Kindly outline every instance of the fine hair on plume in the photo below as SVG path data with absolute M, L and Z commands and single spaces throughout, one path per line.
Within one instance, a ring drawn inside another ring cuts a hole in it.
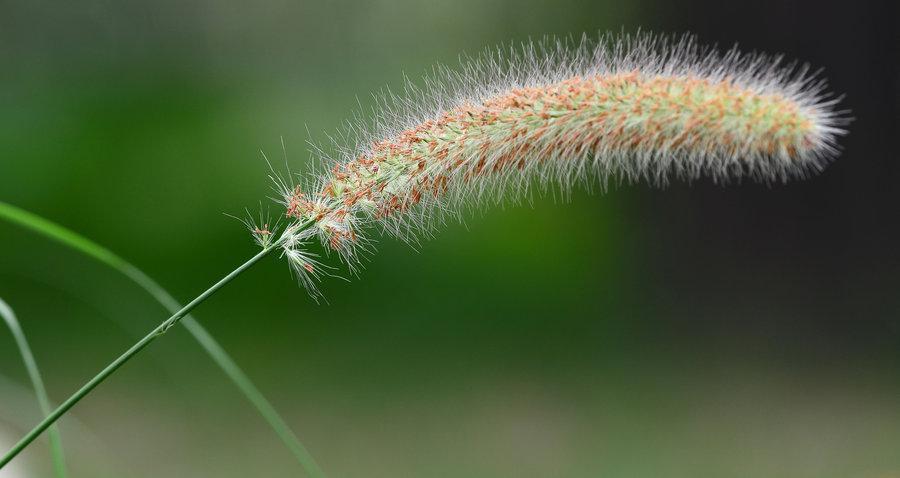
M 315 283 L 330 271 L 307 248 L 309 239 L 317 238 L 328 252 L 335 251 L 354 274 L 372 245 L 367 236 L 372 225 L 411 243 L 432 232 L 450 216 L 457 216 L 468 206 L 520 200 L 534 192 L 560 191 L 564 196 L 575 185 L 606 187 L 608 182 L 643 182 L 660 187 L 672 179 L 692 180 L 706 176 L 718 184 L 748 179 L 768 184 L 806 177 L 819 172 L 840 152 L 835 139 L 846 132 L 847 112 L 834 109 L 841 98 L 828 93 L 826 81 L 804 64 L 784 63 L 781 56 L 739 52 L 736 47 L 725 52 L 698 44 L 694 37 L 639 34 L 605 34 L 596 39 L 552 39 L 489 50 L 478 56 L 462 58 L 460 68 L 436 66 L 420 87 L 407 80 L 402 94 L 387 92 L 377 97 L 370 121 L 358 114 L 332 141 L 330 147 L 312 149 L 320 167 L 298 182 L 292 173 L 271 175 L 287 222 L 281 231 L 249 223 L 260 246 L 278 244 L 300 283 L 316 298 L 320 297 Z

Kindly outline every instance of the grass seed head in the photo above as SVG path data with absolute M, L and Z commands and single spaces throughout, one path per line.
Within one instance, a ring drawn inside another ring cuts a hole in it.
M 296 231 L 295 244 L 313 236 L 355 268 L 361 252 L 370 249 L 363 233 L 370 223 L 380 224 L 385 231 L 412 241 L 464 206 L 524 197 L 536 180 L 543 188 L 557 187 L 565 191 L 577 182 L 641 181 L 660 186 L 672 178 L 691 180 L 706 176 L 719 183 L 747 178 L 767 183 L 782 182 L 820 171 L 838 153 L 836 138 L 844 133 L 845 113 L 833 109 L 838 101 L 825 91 L 826 84 L 804 66 L 783 65 L 780 58 L 758 54 L 744 55 L 733 49 L 725 53 L 699 46 L 691 36 L 676 38 L 639 34 L 601 37 L 598 41 L 545 41 L 515 49 L 490 51 L 477 58 L 464 60 L 459 71 L 438 67 L 422 89 L 408 83 L 404 95 L 387 94 L 379 100 L 372 123 L 351 125 L 346 132 L 351 146 L 336 142 L 335 154 L 323 154 L 324 170 L 303 187 L 279 181 L 286 214 Z M 294 259 L 298 246 L 282 242 L 286 252 L 305 285 L 317 276 L 306 268 L 309 259 Z

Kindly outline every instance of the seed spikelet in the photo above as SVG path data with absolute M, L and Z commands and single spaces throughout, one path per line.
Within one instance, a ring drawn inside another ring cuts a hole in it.
M 744 55 L 734 49 L 724 53 L 698 45 L 690 35 L 676 38 L 640 34 L 601 36 L 598 40 L 564 41 L 552 40 L 488 52 L 463 62 L 460 70 L 437 67 L 422 89 L 408 82 L 403 95 L 385 94 L 378 102 L 371 125 L 361 121 L 344 130 L 330 154 L 318 149 L 324 168 L 302 187 L 277 178 L 281 200 L 292 223 L 280 237 L 286 251 L 299 251 L 297 245 L 315 235 L 329 251 L 336 251 L 354 271 L 369 244 L 363 234 L 371 223 L 409 242 L 431 232 L 450 214 L 458 214 L 465 206 L 525 198 L 536 183 L 542 191 L 553 187 L 565 192 L 577 183 L 606 185 L 610 179 L 621 182 L 646 181 L 652 185 L 663 185 L 673 177 L 690 181 L 704 176 L 721 183 L 748 179 L 766 183 L 783 182 L 821 171 L 838 153 L 836 138 L 845 132 L 846 113 L 833 109 L 839 100 L 826 92 L 826 83 L 805 66 L 782 65 L 781 58 L 757 54 Z M 307 274 L 300 282 L 311 283 L 316 274 Z

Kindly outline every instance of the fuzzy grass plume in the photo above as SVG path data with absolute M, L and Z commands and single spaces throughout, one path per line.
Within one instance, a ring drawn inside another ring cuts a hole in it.
M 369 250 L 365 231 L 371 222 L 408 241 L 429 233 L 449 213 L 458 213 L 463 205 L 522 198 L 536 181 L 542 188 L 557 187 L 565 192 L 577 182 L 645 181 L 660 186 L 673 177 L 689 180 L 706 176 L 719 183 L 746 178 L 767 183 L 782 182 L 819 172 L 837 153 L 836 137 L 844 133 L 845 113 L 833 108 L 839 100 L 826 92 L 826 82 L 796 63 L 783 65 L 781 57 L 717 50 L 699 46 L 691 36 L 672 38 L 639 34 L 601 37 L 598 41 L 551 41 L 488 52 L 476 58 L 463 60 L 461 71 L 438 67 L 422 89 L 409 84 L 401 97 L 389 93 L 380 99 L 372 126 L 350 125 L 343 136 L 350 148 L 337 141 L 334 155 L 317 150 L 327 169 L 303 184 L 275 176 L 289 224 L 278 240 L 300 282 L 315 294 L 315 283 L 325 270 L 305 246 L 308 239 L 318 237 L 329 251 L 336 251 L 353 271 L 360 262 L 360 253 Z M 272 231 L 254 227 L 258 242 L 268 245 Z

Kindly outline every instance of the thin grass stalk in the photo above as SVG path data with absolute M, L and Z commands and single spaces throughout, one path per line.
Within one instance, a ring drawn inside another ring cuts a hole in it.
M 251 403 L 301 465 L 311 478 L 324 478 L 325 474 L 310 453 L 270 402 L 247 375 L 205 328 L 190 315 L 186 315 L 181 321 L 191 335 Z M 118 271 L 147 292 L 171 314 L 177 313 L 182 307 L 166 290 L 141 270 L 108 249 L 81 235 L 47 219 L 6 203 L 0 201 L 0 217 L 27 229 L 45 236 L 99 261 Z
M 7 375 L 0 373 L 0 394 L 4 399 L 4 407 L 0 412 L 0 421 L 11 424 L 16 429 L 27 429 L 31 424 L 29 418 L 20 413 L 15 413 L 33 402 L 34 393 L 32 388 L 22 384 Z M 79 442 L 88 443 L 95 449 L 102 444 L 103 440 L 86 424 L 79 420 L 77 416 L 71 415 L 67 417 L 67 426 L 72 434 L 79 435 Z M 50 398 L 49 405 L 49 412 L 58 405 Z
M 271 252 L 275 246 L 264 249 L 236 268 L 151 331 L 97 374 L 53 411 L 14 446 L 0 461 L 0 470 L 70 409 L 107 378 L 157 338 L 163 335 L 173 326 L 183 319 L 189 312 L 239 275 L 251 267 Z
M 0 297 L 0 314 L 7 325 L 15 341 L 26 368 L 28 375 L 33 387 L 42 415 L 46 417 L 50 415 L 52 410 L 40 371 L 25 335 L 13 310 L 4 300 Z M 53 425 L 48 432 L 50 445 L 50 449 L 55 476 L 59 478 L 66 478 L 67 470 L 60 432 L 57 426 Z

